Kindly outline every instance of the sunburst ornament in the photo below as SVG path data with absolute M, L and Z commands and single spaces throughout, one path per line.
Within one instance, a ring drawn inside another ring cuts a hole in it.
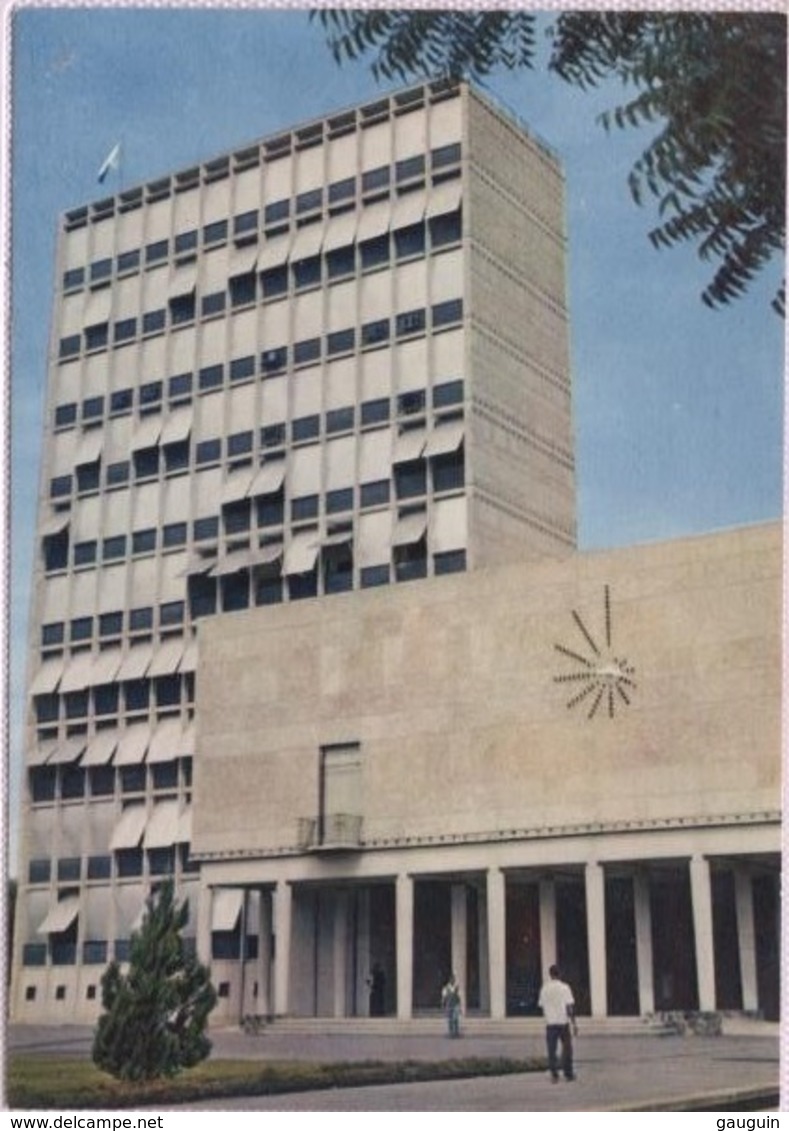
M 555 675 L 554 682 L 569 685 L 573 692 L 566 705 L 569 710 L 584 704 L 589 719 L 594 718 L 600 708 L 607 709 L 608 718 L 614 718 L 616 709 L 631 705 L 631 695 L 637 686 L 634 680 L 635 668 L 624 658 L 614 654 L 613 647 L 611 604 L 609 585 L 604 586 L 604 643 L 600 644 L 577 611 L 572 609 L 573 621 L 583 641 L 583 647 L 575 650 L 558 643 L 553 646 L 559 654 L 573 662 L 575 670 Z

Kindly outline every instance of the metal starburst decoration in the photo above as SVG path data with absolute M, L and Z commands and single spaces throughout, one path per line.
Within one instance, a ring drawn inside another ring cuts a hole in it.
M 601 707 L 607 710 L 608 718 L 614 718 L 617 707 L 630 706 L 632 693 L 637 686 L 634 680 L 635 670 L 624 657 L 617 656 L 613 653 L 611 604 L 609 585 L 604 586 L 604 643 L 599 643 L 576 609 L 572 610 L 572 618 L 583 643 L 574 649 L 558 643 L 553 646 L 559 654 L 573 663 L 575 669 L 554 676 L 554 683 L 567 684 L 572 693 L 566 704 L 569 710 L 584 704 L 589 719 L 595 717 Z

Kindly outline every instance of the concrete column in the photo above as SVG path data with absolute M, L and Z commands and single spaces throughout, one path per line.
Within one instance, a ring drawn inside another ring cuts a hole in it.
M 206 886 L 201 886 L 198 903 L 196 930 L 196 949 L 198 960 L 210 968 L 212 955 L 211 950 L 211 930 L 214 889 Z
M 542 978 L 543 983 L 547 981 L 549 977 L 548 971 L 551 965 L 557 963 L 556 902 L 555 882 L 551 878 L 539 881 L 539 916 Z
M 335 891 L 333 927 L 333 1016 L 342 1017 L 346 1016 L 347 1000 L 347 959 L 348 937 L 348 892 L 344 890 Z
M 597 862 L 591 861 L 585 865 L 585 887 L 590 985 L 591 1011 L 593 1017 L 603 1017 L 607 1015 L 607 983 L 605 921 L 605 876 L 603 866 Z
M 451 965 L 461 991 L 461 995 L 464 1009 L 468 1001 L 467 986 L 467 892 L 465 883 L 451 885 Z
M 289 1007 L 289 982 L 292 916 L 292 889 L 290 884 L 284 881 L 278 881 L 274 895 L 275 958 L 274 959 L 274 1013 L 279 1016 L 287 1015 Z
M 494 868 L 487 871 L 487 916 L 488 936 L 490 1017 L 496 1019 L 504 1018 L 506 1014 L 506 924 L 505 874 L 499 869 Z
M 742 866 L 734 869 L 735 899 L 740 970 L 742 993 L 742 1006 L 744 1010 L 758 1010 L 758 992 L 756 956 L 755 928 L 752 879 L 748 870 Z
M 698 987 L 699 1009 L 703 1011 L 715 1011 L 715 980 L 711 890 L 709 861 L 704 856 L 694 855 L 690 862 L 690 873 Z
M 414 901 L 413 888 L 413 881 L 410 875 L 401 874 L 396 877 L 396 954 L 397 976 L 397 1015 L 399 1019 L 410 1019 L 412 1015 L 413 987 L 413 905 Z
M 639 1003 L 639 1011 L 641 1015 L 652 1014 L 655 1008 L 651 910 L 648 873 L 638 870 L 633 878 L 637 970 Z
M 270 989 L 272 916 L 271 895 L 268 890 L 261 890 L 259 894 L 258 915 L 258 949 L 257 972 L 258 995 L 257 1000 L 257 1014 L 265 1017 L 272 1013 Z

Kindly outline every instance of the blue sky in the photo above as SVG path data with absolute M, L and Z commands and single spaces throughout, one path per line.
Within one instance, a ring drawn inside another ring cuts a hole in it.
M 646 236 L 656 212 L 631 202 L 626 174 L 647 140 L 641 131 L 604 133 L 595 115 L 620 99 L 620 87 L 584 94 L 540 70 L 493 76 L 486 87 L 558 151 L 566 169 L 569 280 L 580 547 L 588 550 L 691 534 L 778 517 L 781 507 L 784 325 L 768 306 L 781 272 L 775 264 L 746 299 L 720 311 L 708 311 L 698 296 L 710 273 L 691 248 L 654 252 Z M 122 140 L 124 187 L 185 167 L 292 124 L 373 96 L 380 90 L 364 63 L 337 65 L 304 10 L 19 8 L 12 20 L 12 243 L 10 740 L 12 833 L 20 761 L 26 640 L 47 348 L 53 288 L 55 236 L 59 212 L 100 196 L 96 173 L 115 141 Z

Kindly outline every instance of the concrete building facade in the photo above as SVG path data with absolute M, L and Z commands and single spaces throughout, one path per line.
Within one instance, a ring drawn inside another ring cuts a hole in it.
M 561 170 L 547 147 L 465 84 L 414 87 L 282 132 L 230 153 L 67 212 L 59 230 L 30 635 L 25 783 L 11 1009 L 19 1020 L 79 1020 L 97 1015 L 101 971 L 112 956 L 123 961 L 151 890 L 169 874 L 190 906 L 189 938 L 196 939 L 204 907 L 200 864 L 193 847 L 194 779 L 203 700 L 195 681 L 203 626 L 213 616 L 241 624 L 245 611 L 574 551 L 575 511 Z M 211 914 L 230 925 L 237 896 L 216 899 Z M 330 760 L 355 777 L 353 751 Z

